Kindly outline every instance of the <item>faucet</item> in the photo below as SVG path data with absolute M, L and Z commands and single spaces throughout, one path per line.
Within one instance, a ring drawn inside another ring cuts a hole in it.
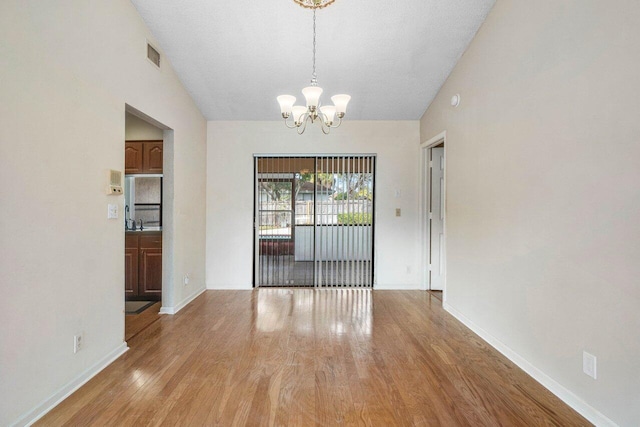
M 129 222 L 128 215 L 130 211 L 128 205 L 125 205 L 125 230 L 129 230 Z
M 144 220 L 140 219 L 140 226 L 139 228 L 141 232 L 143 229 L 143 221 Z

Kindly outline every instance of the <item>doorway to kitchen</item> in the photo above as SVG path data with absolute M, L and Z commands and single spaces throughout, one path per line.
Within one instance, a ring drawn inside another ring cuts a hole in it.
M 172 285 L 170 280 L 173 261 L 173 252 L 170 244 L 172 240 L 173 172 L 171 167 L 164 167 L 172 164 L 173 150 L 173 131 L 150 117 L 126 104 L 125 113 L 124 170 L 125 174 L 123 211 L 125 280 L 122 284 L 125 302 L 125 338 L 129 339 L 158 319 L 158 313 L 171 303 Z
M 374 281 L 373 249 L 374 245 L 375 177 L 376 155 L 271 156 L 255 155 L 254 160 L 255 179 L 254 192 L 254 287 L 279 287 L 372 288 Z

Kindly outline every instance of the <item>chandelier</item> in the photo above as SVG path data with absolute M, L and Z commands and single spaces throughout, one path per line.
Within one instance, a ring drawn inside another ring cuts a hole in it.
M 321 105 L 320 99 L 323 89 L 317 85 L 316 64 L 316 9 L 322 8 L 327 6 L 334 2 L 334 0 L 293 0 L 303 7 L 313 9 L 313 68 L 311 81 L 311 85 L 302 89 L 306 102 L 306 106 L 298 106 L 294 105 L 296 98 L 290 95 L 280 95 L 277 98 L 285 124 L 288 128 L 297 129 L 298 134 L 304 133 L 308 122 L 314 123 L 318 121 L 324 134 L 328 134 L 331 128 L 339 127 L 346 112 L 346 108 L 351 96 L 344 94 L 340 94 L 330 97 L 334 105 Z M 288 120 L 292 115 L 293 122 L 291 125 Z M 337 116 L 337 124 L 335 122 Z

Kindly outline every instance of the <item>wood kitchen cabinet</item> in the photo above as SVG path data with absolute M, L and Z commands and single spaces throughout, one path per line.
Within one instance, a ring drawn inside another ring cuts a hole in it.
M 160 300 L 162 293 L 162 236 L 161 232 L 131 232 L 125 234 L 125 295 L 127 299 L 141 299 Z
M 163 174 L 163 141 L 157 141 L 155 142 L 143 142 L 143 173 Z
M 138 251 L 138 238 L 139 236 L 131 234 L 125 234 L 125 297 L 138 296 L 138 258 L 139 260 Z
M 153 233 L 151 234 L 141 234 L 139 238 L 139 259 L 138 282 L 138 292 L 140 296 L 161 296 L 162 286 L 162 237 L 160 233 Z
M 125 142 L 125 174 L 133 174 L 142 173 L 143 167 L 143 162 L 142 158 L 143 154 L 143 146 L 141 142 Z
M 163 174 L 163 141 L 125 141 L 125 174 Z

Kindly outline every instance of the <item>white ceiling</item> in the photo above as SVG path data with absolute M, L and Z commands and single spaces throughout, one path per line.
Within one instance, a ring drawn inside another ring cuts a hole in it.
M 299 6 L 292 0 L 131 0 L 154 35 L 185 86 L 206 118 L 210 120 L 279 120 L 280 116 L 276 96 L 287 93 L 298 97 L 297 105 L 305 102 L 300 90 L 310 82 L 312 63 L 312 11 Z M 488 14 L 495 0 L 336 0 L 334 4 L 317 12 L 317 66 L 318 84 L 325 90 L 321 99 L 328 104 L 333 94 L 346 93 L 352 96 L 345 119 L 366 120 L 416 120 L 422 116 Z

